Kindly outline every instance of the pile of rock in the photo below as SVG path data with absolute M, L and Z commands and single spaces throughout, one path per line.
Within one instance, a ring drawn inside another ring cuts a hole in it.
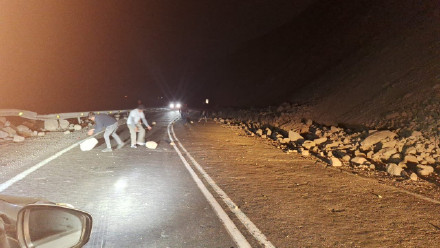
M 19 123 L 18 125 L 14 125 L 11 121 L 4 117 L 0 117 L 0 141 L 4 141 L 23 142 L 26 138 L 33 137 L 38 137 L 45 136 L 46 132 L 51 131 L 64 131 L 66 135 L 72 131 L 78 131 L 82 129 L 82 126 L 78 124 L 73 124 L 66 120 L 48 120 L 44 121 L 44 125 L 39 125 L 34 121 L 29 121 L 25 119 L 15 120 L 15 123 Z
M 279 116 L 269 121 L 268 115 L 260 114 L 260 121 L 264 119 L 263 123 L 249 120 L 243 121 L 244 118 L 236 119 L 216 119 L 220 123 L 237 126 L 250 135 L 276 141 L 279 147 L 289 151 L 297 152 L 304 156 L 314 155 L 326 161 L 333 166 L 341 166 L 345 165 L 370 170 L 383 170 L 393 176 L 406 177 L 417 181 L 417 175 L 424 176 L 435 174 L 437 167 L 440 163 L 440 150 L 435 138 L 425 138 L 421 132 L 404 129 L 392 130 L 367 130 L 359 131 L 333 126 L 324 126 L 309 120 L 295 120 L 290 117 L 288 122 L 280 124 L 280 120 L 289 114 Z M 278 126 L 266 124 L 269 122 Z M 244 116 L 249 119 L 249 114 Z

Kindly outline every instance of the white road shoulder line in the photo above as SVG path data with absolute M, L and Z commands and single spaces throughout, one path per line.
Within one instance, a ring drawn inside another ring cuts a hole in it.
M 247 229 L 254 237 L 257 240 L 265 247 L 271 248 L 275 247 L 266 237 L 256 226 L 238 207 L 227 195 L 214 181 L 204 170 L 200 165 L 190 154 L 179 141 L 175 133 L 173 128 L 172 123 L 170 123 L 171 127 L 171 131 L 173 134 L 174 140 L 176 140 L 180 147 L 191 161 L 197 170 L 201 173 L 204 178 L 222 199 L 229 208 L 237 217 Z M 181 157 L 181 154 L 176 145 L 174 145 L 175 149 L 176 149 Z M 173 140 L 170 134 L 170 138 L 173 142 Z M 186 161 L 185 158 L 180 158 Z M 191 167 L 189 168 L 193 171 Z M 206 189 L 204 185 L 202 186 Z M 197 180 L 198 178 L 196 174 Z
M 209 191 L 191 167 L 178 148 L 176 144 L 173 147 L 177 153 L 187 169 L 199 188 L 214 210 L 217 215 L 220 219 L 232 238 L 239 248 L 251 248 L 251 246 L 239 230 L 220 205 L 215 199 L 214 197 Z M 174 140 L 171 135 L 170 131 L 170 127 L 174 121 L 173 121 L 168 124 L 167 131 L 171 142 L 175 141 Z

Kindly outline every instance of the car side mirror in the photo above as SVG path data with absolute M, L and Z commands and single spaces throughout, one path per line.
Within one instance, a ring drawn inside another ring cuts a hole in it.
M 46 204 L 33 204 L 24 206 L 19 212 L 17 218 L 17 237 L 21 247 L 36 248 L 47 248 L 51 247 L 64 248 L 74 248 L 81 247 L 89 241 L 92 225 L 92 217 L 88 213 L 78 210 L 62 206 Z

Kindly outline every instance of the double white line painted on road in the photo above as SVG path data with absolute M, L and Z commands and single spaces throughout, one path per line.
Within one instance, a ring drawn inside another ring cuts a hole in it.
M 255 225 L 238 207 L 204 170 L 198 163 L 189 153 L 179 141 L 174 131 L 173 125 L 175 121 L 171 121 L 168 126 L 168 134 L 171 142 L 177 141 L 175 145 L 173 146 L 187 169 L 202 192 L 217 214 L 236 243 L 240 248 L 251 247 L 251 246 L 226 213 L 206 187 L 188 163 L 177 146 L 177 143 L 195 167 L 203 177 L 220 197 L 229 208 L 237 217 L 247 229 L 254 237 L 259 242 L 266 247 L 275 247 Z M 172 132 L 173 138 L 171 135 Z

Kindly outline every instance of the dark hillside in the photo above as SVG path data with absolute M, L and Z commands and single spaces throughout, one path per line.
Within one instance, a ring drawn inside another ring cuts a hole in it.
M 260 106 L 276 104 L 286 101 L 308 104 L 314 107 L 315 119 L 330 122 L 363 122 L 376 118 L 401 106 L 399 102 L 405 95 L 432 88 L 439 80 L 439 29 L 440 25 L 438 1 L 392 0 L 346 1 L 317 1 L 289 23 L 266 35 L 247 43 L 232 56 L 217 64 L 215 70 L 218 96 L 226 92 L 231 96 L 221 104 L 240 106 Z M 414 95 L 404 102 L 418 101 Z

